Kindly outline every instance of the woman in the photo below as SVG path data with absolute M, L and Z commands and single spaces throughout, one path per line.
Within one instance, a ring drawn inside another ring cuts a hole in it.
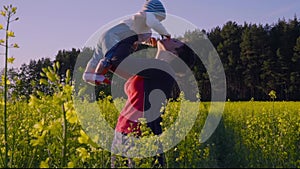
M 193 51 L 186 45 L 180 41 L 175 39 L 165 39 L 157 42 L 158 51 L 155 59 L 142 59 L 134 58 L 125 60 L 131 65 L 124 68 L 121 66 L 120 71 L 117 69 L 116 73 L 129 75 L 124 78 L 128 78 L 124 88 L 125 92 L 128 96 L 127 101 L 119 116 L 115 130 L 115 134 L 111 149 L 113 154 L 119 154 L 125 156 L 128 150 L 133 147 L 133 144 L 128 136 L 129 135 L 133 135 L 137 137 L 141 136 L 140 123 L 139 118 L 145 118 L 147 122 L 147 125 L 155 135 L 159 135 L 163 132 L 160 123 L 162 122 L 161 113 L 162 115 L 161 109 L 162 105 L 166 103 L 166 99 L 172 98 L 172 89 L 176 86 L 176 82 L 174 78 L 176 73 L 183 74 L 188 70 L 182 69 L 177 69 L 174 72 L 174 68 L 179 66 L 176 58 L 180 58 L 190 68 L 194 65 L 196 57 Z M 151 100 L 150 93 L 158 89 L 164 93 L 165 97 L 156 97 Z M 158 160 L 160 166 L 164 167 L 164 161 L 163 154 L 154 158 Z M 112 156 L 111 163 L 113 168 L 115 167 L 116 157 Z M 128 161 L 129 167 L 133 167 L 133 161 L 129 157 Z M 160 145 L 158 152 L 162 152 L 162 148 Z M 116 63 L 119 59 L 115 59 Z M 142 69 L 147 68 L 149 69 Z

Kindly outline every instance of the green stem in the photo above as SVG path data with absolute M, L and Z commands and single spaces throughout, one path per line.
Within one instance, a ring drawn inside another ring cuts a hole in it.
M 66 165 L 66 151 L 67 147 L 66 149 L 67 143 L 67 125 L 66 112 L 64 106 L 64 104 L 62 104 L 63 118 L 63 140 L 62 155 L 62 167 L 65 167 Z
M 8 13 L 7 21 L 6 32 L 5 52 L 5 62 L 4 79 L 4 114 L 3 118 L 4 124 L 4 137 L 5 153 L 4 164 L 4 168 L 8 168 L 8 139 L 7 119 L 7 68 L 8 50 L 8 33 L 9 27 L 10 13 Z
M 2 152 L 0 150 L 0 159 L 2 164 L 4 164 L 4 161 Z

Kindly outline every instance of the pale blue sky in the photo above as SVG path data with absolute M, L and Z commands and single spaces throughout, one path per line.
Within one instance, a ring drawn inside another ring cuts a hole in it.
M 12 4 L 17 7 L 17 15 L 21 19 L 17 22 L 12 23 L 11 28 L 15 33 L 16 37 L 11 42 L 20 44 L 20 49 L 11 49 L 10 54 L 16 58 L 15 63 L 9 67 L 18 67 L 24 63 L 28 64 L 31 59 L 37 60 L 38 58 L 47 57 L 53 60 L 58 51 L 63 49 L 68 50 L 75 48 L 81 49 L 89 38 L 100 28 L 113 20 L 135 13 L 140 10 L 146 0 L 45 0 L 41 1 L 37 0 L 1 0 L 0 3 L 1 10 L 3 5 Z M 300 0 L 210 0 L 161 0 L 165 6 L 167 12 L 173 15 L 184 19 L 201 29 L 209 30 L 217 26 L 221 26 L 228 21 L 236 21 L 239 25 L 245 22 L 250 23 L 272 24 L 277 22 L 279 18 L 293 19 L 295 14 L 300 19 Z M 0 68 L 3 68 L 4 59 L 0 59 Z M 0 38 L 4 37 L 3 30 L 0 34 Z M 4 48 L 0 48 L 0 53 L 4 52 Z M 0 18 L 0 23 L 4 23 L 3 18 Z

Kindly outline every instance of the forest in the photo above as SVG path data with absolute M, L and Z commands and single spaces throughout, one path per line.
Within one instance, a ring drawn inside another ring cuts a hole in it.
M 262 101 L 266 101 L 270 100 L 269 91 L 276 91 L 276 100 L 295 101 L 300 99 L 300 23 L 299 19 L 296 16 L 292 19 L 278 19 L 277 23 L 261 25 L 263 24 L 248 23 L 240 24 L 233 21 L 229 21 L 222 26 L 216 27 L 210 30 L 195 30 L 186 32 L 183 37 L 177 38 L 183 38 L 196 45 L 200 41 L 204 34 L 206 35 L 217 52 L 222 62 L 226 76 L 227 90 L 227 100 L 236 101 L 246 101 L 251 100 Z M 50 94 L 51 90 L 49 87 L 39 83 L 41 76 L 42 69 L 51 65 L 55 62 L 59 62 L 61 66 L 58 71 L 59 76 L 64 77 L 67 69 L 69 69 L 73 72 L 77 59 L 83 60 L 82 69 L 88 60 L 92 53 L 91 49 L 74 49 L 63 49 L 58 52 L 53 61 L 49 58 L 44 58 L 37 60 L 31 60 L 29 64 L 24 64 L 19 68 L 11 68 L 8 72 L 8 77 L 10 82 L 9 89 L 9 97 L 13 97 L 19 99 L 29 99 L 29 97 L 34 91 L 39 90 Z M 210 100 L 210 84 L 207 72 L 200 61 L 193 69 L 194 75 L 197 80 L 201 98 L 204 102 Z M 104 91 L 108 96 L 110 92 L 109 86 L 96 87 L 96 91 Z M 83 56 L 87 58 L 78 58 Z M 85 52 L 89 54 L 81 54 Z

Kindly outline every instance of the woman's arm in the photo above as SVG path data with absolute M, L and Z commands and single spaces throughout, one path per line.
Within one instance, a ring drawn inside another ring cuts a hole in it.
M 134 75 L 138 75 L 143 77 L 144 78 L 149 78 L 154 79 L 159 77 L 162 75 L 157 71 L 154 70 L 157 69 L 166 72 L 172 76 L 173 77 L 175 77 L 175 73 L 168 63 L 157 59 L 136 58 L 134 58 L 128 57 L 127 59 L 124 59 L 122 63 L 120 63 L 116 70 L 113 72 L 115 73 L 119 75 L 119 74 L 123 74 L 127 75 L 127 78 Z

